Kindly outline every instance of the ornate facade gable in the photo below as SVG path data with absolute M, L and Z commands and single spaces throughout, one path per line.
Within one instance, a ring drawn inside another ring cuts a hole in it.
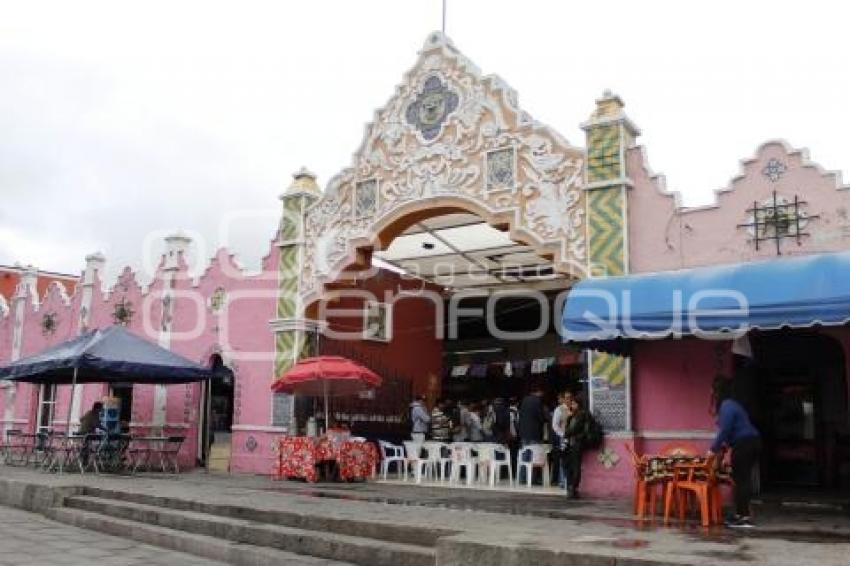
M 417 62 L 385 106 L 377 111 L 351 166 L 332 178 L 323 196 L 307 210 L 304 234 L 305 254 L 300 288 L 305 304 L 321 295 L 323 284 L 333 281 L 356 257 L 359 246 L 380 249 L 387 244 L 380 232 L 412 212 L 425 216 L 429 209 L 465 209 L 479 214 L 492 224 L 508 229 L 512 238 L 532 245 L 538 252 L 551 256 L 559 269 L 572 272 L 585 264 L 585 243 L 583 179 L 584 151 L 569 145 L 557 132 L 535 121 L 518 106 L 517 93 L 497 76 L 484 76 L 441 33 L 430 34 Z

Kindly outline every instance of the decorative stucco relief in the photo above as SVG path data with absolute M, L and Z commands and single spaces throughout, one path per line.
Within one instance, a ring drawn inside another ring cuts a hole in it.
M 484 77 L 440 32 L 430 35 L 417 62 L 385 107 L 377 111 L 351 166 L 332 178 L 322 198 L 307 211 L 305 230 L 305 254 L 300 289 L 306 303 L 320 295 L 324 283 L 331 282 L 355 255 L 357 246 L 375 245 L 379 229 L 405 215 L 407 211 L 452 203 L 481 213 L 487 220 L 508 226 L 511 236 L 553 256 L 556 266 L 585 265 L 584 195 L 581 189 L 584 161 L 583 151 L 571 146 L 552 129 L 537 122 L 518 107 L 516 92 L 497 76 Z

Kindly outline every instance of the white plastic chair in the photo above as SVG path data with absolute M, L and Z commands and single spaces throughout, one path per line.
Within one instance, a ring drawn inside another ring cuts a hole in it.
M 488 481 L 490 487 L 494 487 L 501 477 L 502 468 L 508 468 L 509 487 L 513 485 L 513 467 L 511 461 L 510 451 L 507 447 L 497 444 L 482 444 L 477 446 L 479 447 L 479 477 L 482 482 Z
M 477 478 L 480 482 L 484 483 L 488 482 L 490 463 L 494 456 L 494 451 L 499 445 L 495 443 L 474 443 L 473 446 L 478 466 L 477 473 Z
M 432 441 L 423 443 L 429 465 L 429 469 L 435 471 L 435 476 L 441 481 L 447 480 L 452 460 L 450 447 L 447 443 Z
M 389 469 L 392 464 L 396 464 L 397 475 L 406 480 L 407 474 L 407 462 L 405 456 L 405 451 L 403 447 L 391 444 L 385 441 L 379 440 L 378 442 L 381 455 L 381 471 L 384 480 L 387 480 Z
M 522 470 L 525 470 L 526 480 L 528 489 L 532 486 L 532 477 L 534 468 L 542 468 L 543 474 L 543 485 L 545 486 L 549 477 L 549 473 L 548 454 L 551 449 L 548 445 L 529 445 L 520 449 L 518 456 L 518 467 L 517 474 L 518 478 L 522 477 Z
M 475 479 L 478 461 L 473 454 L 473 445 L 466 443 L 455 443 L 450 445 L 451 451 L 451 470 L 450 483 L 458 483 L 460 480 L 461 470 L 465 471 L 467 485 L 471 485 Z
M 420 469 L 420 462 L 423 461 L 421 454 L 423 444 L 415 441 L 404 441 L 403 443 L 406 455 L 405 462 L 405 469 L 406 467 L 405 478 L 407 475 L 407 470 L 412 468 L 414 477 L 417 478 L 417 483 L 421 483 L 421 478 L 418 477 L 418 472 Z

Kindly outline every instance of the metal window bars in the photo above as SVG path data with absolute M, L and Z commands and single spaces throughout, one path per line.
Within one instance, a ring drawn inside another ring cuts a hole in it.
M 748 213 L 752 214 L 752 221 L 737 225 L 740 227 L 752 229 L 753 241 L 758 251 L 762 242 L 774 241 L 777 255 L 782 255 L 781 242 L 788 238 L 794 238 L 798 245 L 802 245 L 802 238 L 811 235 L 803 230 L 801 224 L 817 218 L 820 215 L 808 215 L 800 208 L 808 202 L 801 200 L 796 194 L 792 202 L 780 202 L 777 192 L 773 191 L 771 202 L 763 205 L 754 200 L 752 208 L 747 209 Z

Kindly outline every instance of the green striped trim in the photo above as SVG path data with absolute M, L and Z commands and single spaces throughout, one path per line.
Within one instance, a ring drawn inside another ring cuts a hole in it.
M 622 275 L 626 272 L 625 259 L 624 192 L 622 187 L 614 187 L 589 191 L 587 203 L 588 210 L 587 219 L 588 224 L 589 256 L 591 275 L 596 276 Z
M 588 131 L 587 138 L 588 151 L 587 172 L 587 179 L 590 183 L 621 178 L 620 141 L 620 126 L 615 124 L 594 127 Z
M 593 352 L 591 364 L 591 375 L 596 378 L 601 378 L 605 379 L 610 387 L 615 388 L 624 386 L 626 381 L 626 359 L 617 355 L 598 352 Z

